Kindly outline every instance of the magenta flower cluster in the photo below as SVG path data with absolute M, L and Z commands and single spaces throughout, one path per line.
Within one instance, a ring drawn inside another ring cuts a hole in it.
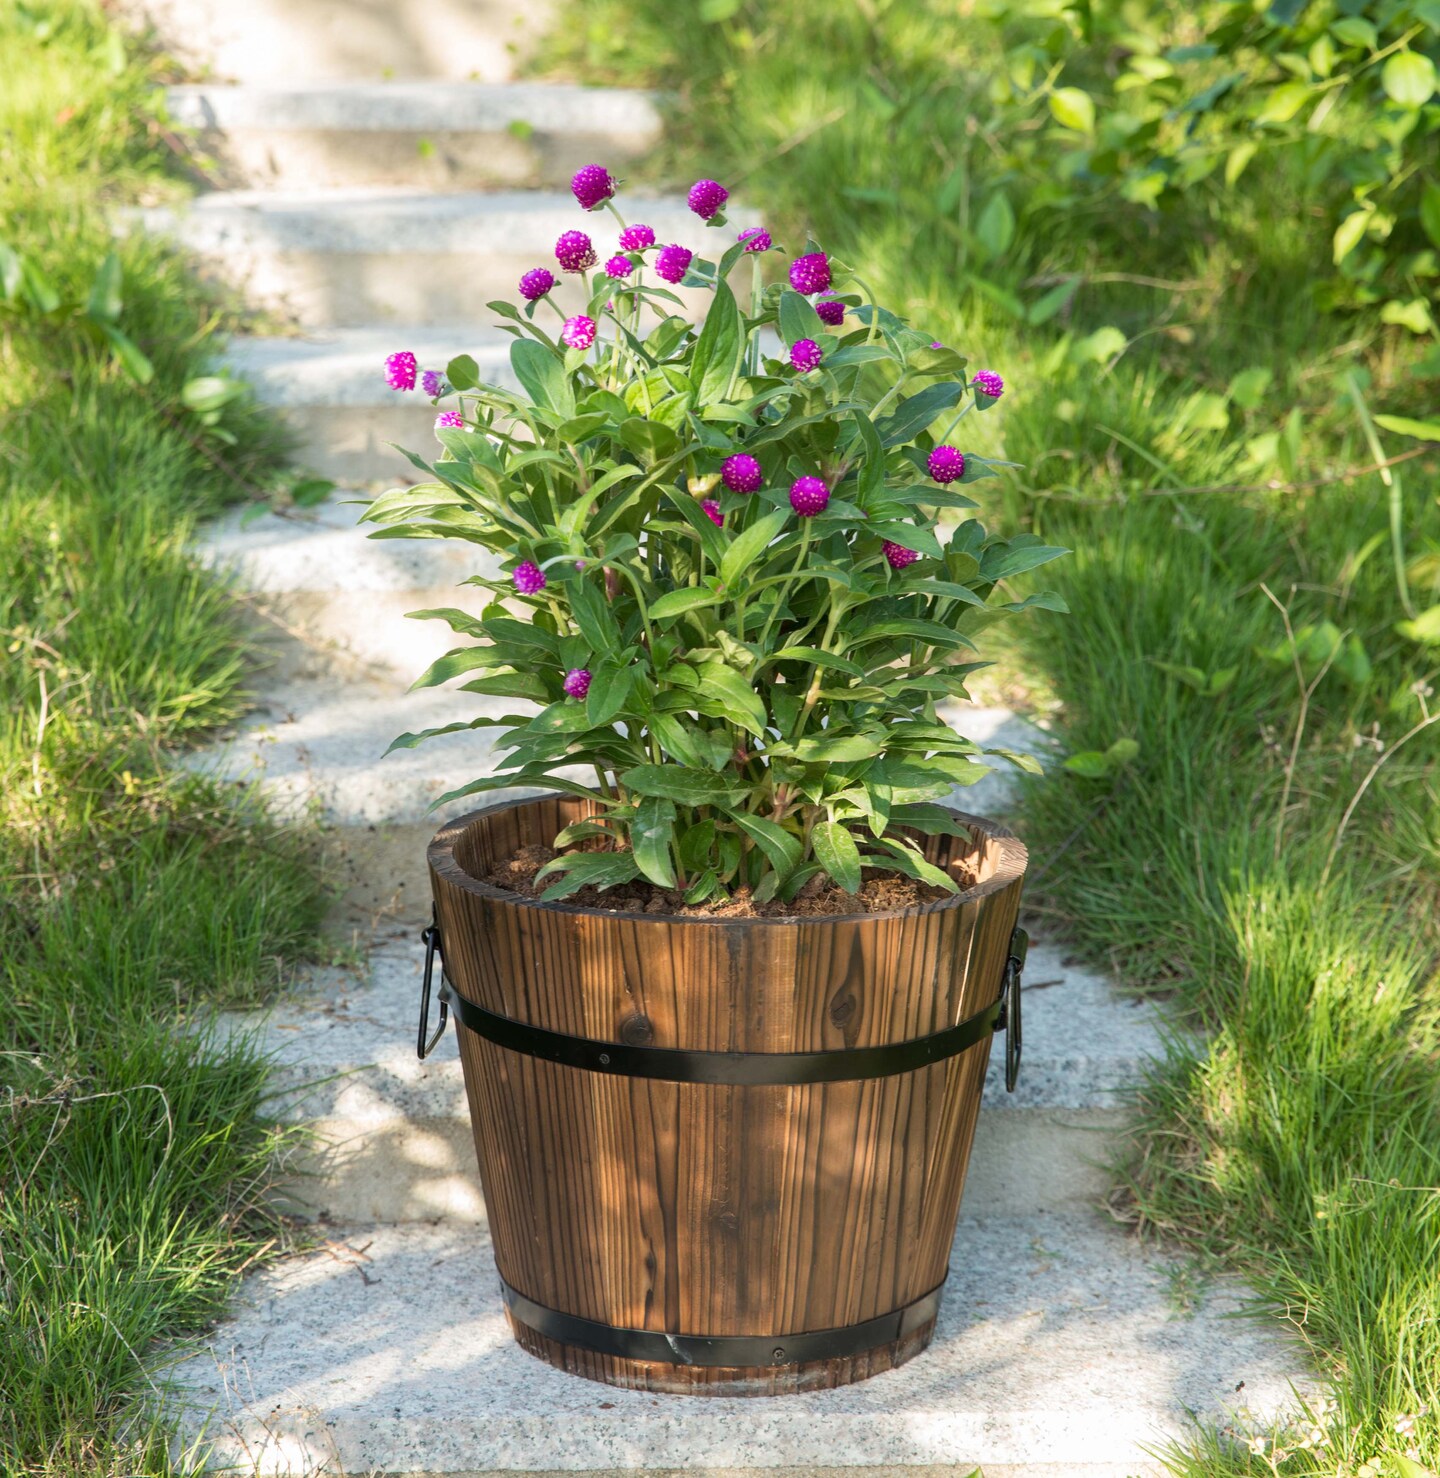
M 965 459 L 963 454 L 955 448 L 947 445 L 939 445 L 932 450 L 927 461 L 927 469 L 932 479 L 940 484 L 947 484 L 959 480 L 963 475 L 965 467 Z
M 736 240 L 743 244 L 744 251 L 748 253 L 756 253 L 768 251 L 772 248 L 773 242 L 769 232 L 761 227 L 752 227 L 740 232 Z
M 622 280 L 629 276 L 634 269 L 634 265 L 628 256 L 621 254 L 615 254 L 604 263 L 604 271 L 610 279 L 618 281 Z
M 885 558 L 892 568 L 898 571 L 903 569 L 920 558 L 919 553 L 887 540 L 882 543 L 882 550 Z
M 1004 393 L 1004 379 L 998 374 L 988 370 L 977 371 L 973 378 L 973 384 L 976 389 L 985 395 L 993 399 L 997 399 Z
M 798 292 L 808 296 L 824 292 L 830 288 L 832 279 L 828 258 L 824 252 L 814 252 L 797 257 L 791 264 L 789 271 L 790 284 Z
M 519 281 L 519 293 L 528 301 L 537 301 L 552 291 L 557 284 L 557 279 L 548 269 L 541 267 L 526 272 Z
M 572 178 L 571 189 L 577 201 L 585 211 L 593 211 L 614 195 L 616 186 L 606 167 L 596 164 L 591 164 L 581 168 Z
M 790 358 L 792 366 L 801 373 L 807 373 L 819 367 L 824 354 L 815 340 L 806 338 L 799 340 L 791 347 Z
M 700 505 L 702 510 L 711 521 L 718 527 L 723 527 L 724 521 L 719 502 L 712 499 L 704 499 Z
M 703 179 L 696 182 L 689 191 L 687 201 L 690 209 L 703 220 L 708 222 L 723 208 L 729 197 L 728 189 L 715 180 Z
M 532 561 L 525 561 L 518 565 L 513 572 L 512 578 L 517 592 L 523 595 L 532 595 L 544 590 L 548 582 L 545 573 Z
M 438 398 L 444 393 L 444 383 L 443 378 L 439 372 L 434 370 L 426 370 L 421 377 L 421 385 L 423 393 L 432 400 Z
M 565 320 L 560 335 L 562 341 L 569 347 L 582 350 L 590 348 L 596 340 L 597 326 L 594 319 L 585 315 L 576 315 Z
M 740 453 L 727 457 L 722 464 L 721 473 L 723 483 L 730 491 L 738 493 L 753 493 L 763 485 L 763 471 L 757 459 L 750 454 Z
M 816 313 L 820 320 L 828 326 L 839 326 L 844 320 L 846 309 L 844 303 L 828 296 L 816 302 L 814 306 Z
M 451 410 L 442 412 L 438 415 L 434 423 L 436 430 L 448 428 L 455 429 L 463 429 L 465 424 L 463 416 L 459 412 Z
M 574 699 L 583 700 L 588 693 L 592 682 L 592 674 L 590 670 L 581 668 L 569 670 L 565 675 L 562 686 L 566 695 Z
M 656 272 L 662 279 L 673 284 L 678 284 L 683 280 L 693 258 L 693 252 L 679 245 L 671 244 L 662 248 L 657 255 L 655 265 Z
M 417 379 L 417 361 L 415 355 L 407 350 L 390 354 L 385 363 L 386 381 L 390 388 L 402 391 L 410 391 L 415 388 Z
M 619 235 L 619 245 L 623 251 L 640 252 L 654 246 L 657 239 L 653 228 L 645 224 L 635 224 L 626 227 Z
M 589 270 L 599 259 L 590 237 L 583 232 L 574 230 L 565 232 L 556 240 L 555 255 L 562 271 L 577 273 Z
M 789 500 L 794 511 L 801 517 L 813 517 L 823 512 L 828 505 L 830 498 L 830 492 L 826 484 L 821 478 L 813 476 L 802 476 L 794 481 L 791 487 Z

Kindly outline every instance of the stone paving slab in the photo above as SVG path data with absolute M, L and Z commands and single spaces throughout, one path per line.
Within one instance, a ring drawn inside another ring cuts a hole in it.
M 552 263 L 555 240 L 566 230 L 583 229 L 592 235 L 602 260 L 614 249 L 619 227 L 611 218 L 586 217 L 569 194 L 519 191 L 432 193 L 423 189 L 358 186 L 332 189 L 224 191 L 201 196 L 182 208 L 152 207 L 131 212 L 123 219 L 153 233 L 170 237 L 257 302 L 309 326 L 442 325 L 472 321 L 490 299 L 514 298 L 519 277 L 529 268 Z M 681 200 L 626 193 L 625 218 L 652 224 L 661 242 L 677 241 L 704 252 L 720 250 L 734 239 L 733 231 L 708 232 Z M 580 283 L 566 279 L 553 295 L 565 312 L 579 311 L 584 297 Z
M 935 1344 L 902 1369 L 838 1390 L 769 1399 L 677 1397 L 618 1390 L 560 1373 L 520 1351 L 508 1337 L 485 1229 L 410 1225 L 333 1233 L 326 1247 L 248 1278 L 235 1314 L 216 1330 L 206 1349 L 175 1371 L 191 1432 L 208 1418 L 216 1460 L 259 1474 L 380 1473 L 417 1475 L 611 1471 L 982 1466 L 986 1472 L 1117 1477 L 1155 1470 L 1144 1445 L 1183 1435 L 1194 1413 L 1209 1417 L 1243 1406 L 1262 1415 L 1289 1405 L 1294 1355 L 1254 1324 L 1233 1319 L 1235 1293 L 1215 1288 L 1187 1313 L 1173 1302 L 1174 1266 L 1148 1245 L 1088 1215 L 961 1218 Z

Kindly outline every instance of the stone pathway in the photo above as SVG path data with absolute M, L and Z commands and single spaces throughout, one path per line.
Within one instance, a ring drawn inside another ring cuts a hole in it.
M 940 1328 L 932 1350 L 900 1370 L 844 1390 L 763 1402 L 647 1396 L 567 1378 L 518 1351 L 504 1330 L 453 1037 L 422 1065 L 413 1054 L 430 801 L 489 762 L 483 732 L 379 758 L 395 734 L 476 714 L 474 695 L 404 690 L 448 643 L 448 632 L 401 618 L 415 608 L 466 603 L 455 583 L 476 568 L 469 550 L 364 539 L 348 494 L 307 516 L 218 523 L 205 546 L 274 621 L 276 662 L 250 722 L 196 762 L 262 782 L 281 802 L 316 805 L 334 826 L 349 877 L 346 907 L 366 964 L 320 971 L 260 1024 L 285 1116 L 316 1124 L 320 1146 L 289 1189 L 296 1205 L 325 1223 L 325 1247 L 249 1278 L 233 1315 L 176 1374 L 190 1430 L 206 1425 L 217 1457 L 246 1473 L 440 1475 L 635 1470 L 929 1470 L 1110 1478 L 1153 1470 L 1146 1446 L 1183 1434 L 1191 1414 L 1283 1408 L 1297 1360 L 1254 1326 L 1225 1320 L 1235 1298 L 1224 1288 L 1182 1310 L 1175 1267 L 1096 1212 L 1108 1184 L 1099 1163 L 1126 1126 L 1118 1093 L 1162 1044 L 1157 1017 L 1042 944 L 1028 967 L 1025 1065 L 1018 1094 L 988 1083 Z M 149 0 L 169 44 L 230 81 L 174 89 L 174 114 L 203 131 L 234 185 L 182 211 L 142 214 L 300 326 L 299 336 L 237 342 L 232 362 L 297 425 L 309 463 L 354 488 L 409 470 L 385 443 L 429 444 L 430 404 L 386 390 L 380 367 L 389 351 L 409 347 L 431 368 L 463 350 L 504 378 L 508 340 L 486 325 L 485 309 L 579 220 L 564 186 L 573 167 L 596 158 L 618 168 L 653 145 L 659 126 L 651 100 L 636 94 L 512 82 L 513 46 L 534 34 L 540 10 L 522 0 L 392 0 L 384 6 L 315 0 Z M 951 714 L 973 736 L 1043 750 L 1044 737 L 1003 709 Z M 642 212 L 664 237 L 694 235 L 682 202 L 656 198 Z M 967 809 L 1004 811 L 1004 782 L 966 792 Z

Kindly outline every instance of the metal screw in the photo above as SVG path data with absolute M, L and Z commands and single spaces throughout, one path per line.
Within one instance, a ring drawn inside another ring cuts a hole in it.
M 601 1065 L 608 1065 L 610 1062 L 610 1055 L 602 1052 L 599 1056 L 598 1060 Z
M 773 1352 L 773 1358 L 778 1363 L 784 1361 L 786 1352 L 783 1348 L 776 1348 Z

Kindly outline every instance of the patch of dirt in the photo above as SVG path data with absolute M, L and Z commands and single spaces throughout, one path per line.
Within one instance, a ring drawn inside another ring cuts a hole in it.
M 566 904 L 605 911 L 700 918 L 797 917 L 892 912 L 918 907 L 951 896 L 941 888 L 884 870 L 864 869 L 860 894 L 851 896 L 822 874 L 809 880 L 793 900 L 771 900 L 757 905 L 746 888 L 727 899 L 688 905 L 680 892 L 663 888 L 643 879 L 602 890 L 588 885 L 561 901 Z M 554 881 L 553 875 L 536 884 L 535 875 L 559 853 L 544 844 L 529 844 L 483 873 L 480 880 L 527 898 L 538 898 Z M 962 889 L 977 881 L 961 863 L 951 869 Z M 592 844 L 570 850 L 608 850 L 607 846 Z

